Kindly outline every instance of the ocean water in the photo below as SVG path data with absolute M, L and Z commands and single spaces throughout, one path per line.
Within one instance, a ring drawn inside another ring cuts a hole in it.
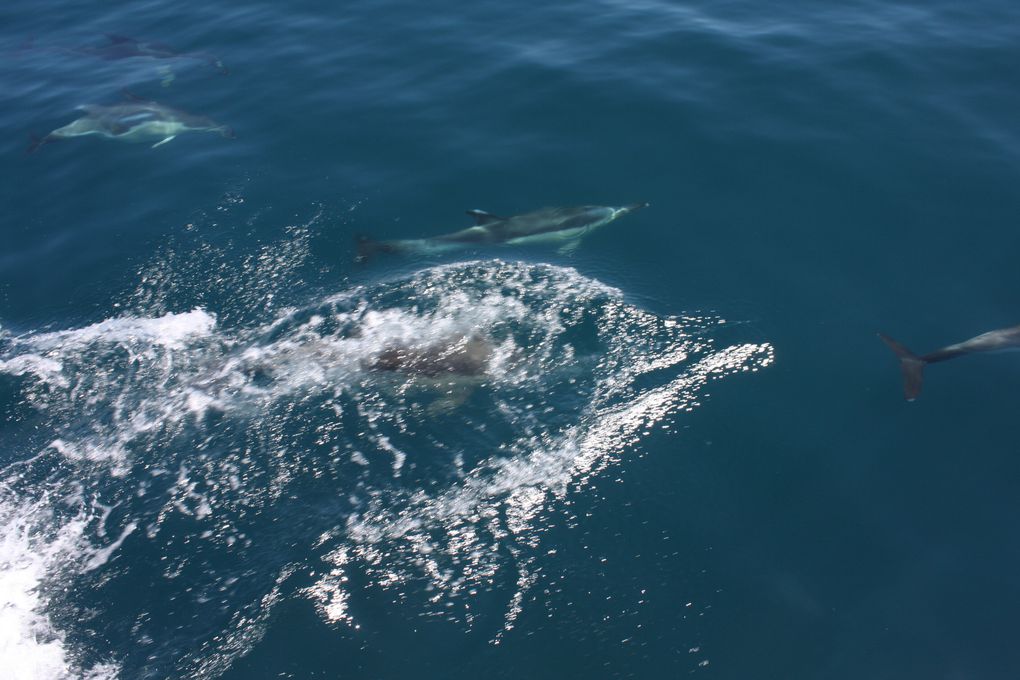
M 930 367 L 921 399 L 905 403 L 894 357 L 875 335 L 881 330 L 922 352 L 1020 322 L 1020 125 L 1020 5 L 1004 2 L 709 2 L 417 3 L 395 0 L 359 3 L 29 2 L 13 0 L 0 9 L 0 236 L 0 678 L 932 678 L 1014 678 L 1020 669 L 1015 637 L 1020 600 L 1020 461 L 1014 427 L 1020 371 L 1015 355 L 976 356 Z M 422 238 L 471 226 L 467 208 L 517 215 L 546 206 L 635 204 L 651 205 L 597 230 L 571 253 L 551 247 L 478 247 L 427 257 L 390 255 L 356 263 L 356 238 Z M 211 118 L 236 137 L 192 131 L 159 146 L 88 137 L 55 141 L 28 153 L 31 141 L 77 119 L 80 105 L 114 105 L 140 98 Z M 445 347 L 471 337 L 487 345 L 483 371 L 450 378 L 379 369 L 387 350 Z M 131 57 L 132 40 L 171 46 Z

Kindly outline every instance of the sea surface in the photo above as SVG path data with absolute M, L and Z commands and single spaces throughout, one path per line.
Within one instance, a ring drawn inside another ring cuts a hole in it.
M 930 367 L 920 399 L 906 403 L 895 358 L 875 335 L 882 331 L 922 353 L 1020 320 L 1020 4 L 998 0 L 979 2 L 567 0 L 563 2 L 109 2 L 8 0 L 0 11 L 0 677 L 5 680 L 529 678 L 992 679 L 1020 677 L 1020 471 L 1018 355 L 980 355 Z M 598 229 L 576 248 L 480 246 L 438 255 L 385 254 L 357 263 L 356 238 L 423 238 L 472 226 L 468 208 L 512 216 L 548 206 L 637 204 L 650 206 Z M 91 136 L 30 145 L 94 107 L 150 100 L 229 126 L 235 138 L 194 130 L 157 147 Z M 379 368 L 388 351 L 427 352 L 468 340 L 487 345 L 483 371 L 451 376 Z

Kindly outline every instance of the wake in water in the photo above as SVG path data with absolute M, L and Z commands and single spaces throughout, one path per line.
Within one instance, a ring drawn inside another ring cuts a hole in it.
M 308 600 L 326 623 L 343 627 L 374 626 L 368 603 L 386 594 L 408 618 L 438 619 L 498 641 L 512 628 L 549 547 L 541 545 L 553 511 L 640 443 L 644 433 L 695 407 L 709 380 L 767 366 L 774 356 L 768 344 L 715 345 L 723 321 L 709 317 L 660 317 L 628 304 L 621 292 L 564 267 L 493 261 L 435 267 L 401 280 L 360 287 L 281 311 L 262 323 L 228 329 L 207 309 L 114 318 L 78 329 L 0 338 L 0 394 L 10 394 L 4 437 L 8 462 L 0 480 L 2 523 L 0 635 L 53 678 L 69 675 L 216 677 L 259 642 L 279 601 Z M 465 347 L 471 347 L 470 370 L 443 369 Z

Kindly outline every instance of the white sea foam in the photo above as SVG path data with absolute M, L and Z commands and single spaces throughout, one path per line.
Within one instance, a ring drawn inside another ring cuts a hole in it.
M 184 313 L 169 313 L 157 318 L 131 317 L 122 317 L 106 320 L 81 328 L 20 336 L 13 339 L 14 346 L 29 346 L 37 351 L 56 350 L 66 351 L 92 343 L 141 343 L 176 348 L 195 338 L 207 336 L 215 328 L 216 316 L 199 309 Z
M 104 663 L 88 668 L 80 667 L 66 646 L 64 636 L 47 615 L 49 583 L 103 567 L 138 525 L 129 522 L 116 540 L 101 548 L 91 546 L 86 531 L 93 518 L 72 478 L 64 489 L 30 497 L 6 491 L 0 501 L 0 676 L 29 680 L 85 679 L 98 680 L 117 677 L 117 664 Z M 87 347 L 100 344 L 139 348 L 143 353 L 152 348 L 177 351 L 193 340 L 210 335 L 215 325 L 215 317 L 199 309 L 189 312 L 152 318 L 124 317 L 108 320 L 82 328 L 9 337 L 4 356 L 0 357 L 0 373 L 32 377 L 52 389 L 28 395 L 34 403 L 53 406 L 52 416 L 58 419 L 79 409 L 85 417 L 96 404 L 109 404 L 114 407 L 112 425 L 105 430 L 91 425 L 84 436 L 68 432 L 54 438 L 46 448 L 75 463 L 103 464 L 116 476 L 125 474 L 126 447 L 139 433 L 151 429 L 160 419 L 121 388 L 116 391 L 103 386 L 101 367 L 89 365 L 89 356 L 82 353 Z M 68 520 L 65 507 L 81 508 Z M 102 513 L 99 534 L 108 515 L 108 508 Z
M 83 571 L 90 571 L 98 568 L 106 564 L 114 552 L 119 549 L 122 544 L 127 537 L 136 530 L 137 526 L 136 522 L 130 522 L 122 531 L 121 535 L 108 546 L 98 549 L 93 550 L 92 556 L 83 567 Z
M 770 364 L 772 348 L 764 343 L 717 348 L 702 332 L 714 319 L 664 319 L 629 305 L 621 292 L 561 267 L 477 261 L 432 268 L 403 280 L 347 291 L 243 329 L 217 329 L 215 315 L 202 310 L 156 317 L 121 317 L 78 329 L 8 337 L 0 354 L 0 370 L 25 377 L 27 402 L 44 410 L 50 426 L 38 466 L 59 462 L 63 497 L 82 510 L 75 520 L 52 519 L 57 502 L 11 505 L 25 529 L 2 535 L 12 544 L 11 589 L 20 599 L 0 611 L 0 624 L 54 670 L 53 678 L 118 672 L 114 665 L 76 670 L 61 636 L 46 616 L 47 602 L 40 584 L 113 568 L 139 568 L 126 558 L 141 540 L 157 551 L 199 539 L 209 550 L 237 551 L 252 543 L 241 517 L 296 502 L 295 487 L 325 476 L 337 485 L 335 520 L 307 517 L 308 521 L 340 522 L 321 541 L 308 544 L 309 560 L 324 556 L 313 585 L 303 590 L 326 620 L 356 625 L 357 595 L 349 590 L 351 581 L 384 588 L 409 588 L 425 579 L 429 604 L 437 609 L 472 591 L 490 589 L 504 571 L 517 589 L 509 598 L 504 626 L 511 627 L 540 571 L 534 554 L 548 510 L 615 462 L 653 426 L 695 406 L 708 379 Z M 471 335 L 487 338 L 493 349 L 478 378 L 450 400 L 450 382 L 438 386 L 399 372 L 372 370 L 373 361 L 388 347 L 434 347 Z M 263 586 L 259 598 L 243 601 L 221 631 L 232 643 L 218 652 L 211 637 L 186 661 L 160 659 L 161 664 L 205 672 L 224 668 L 260 636 L 292 565 L 268 564 L 243 573 L 248 592 Z M 258 537 L 265 554 L 286 533 L 290 555 L 305 529 L 283 513 L 271 532 Z M 478 415 L 449 428 L 432 407 L 443 400 Z M 178 556 L 162 555 L 170 582 L 184 569 Z M 213 585 L 188 579 L 189 587 L 207 603 Z M 237 573 L 208 575 L 219 581 L 237 579 Z
M 59 361 L 35 354 L 28 354 L 13 357 L 7 360 L 0 360 L 0 372 L 18 376 L 33 375 L 42 380 L 52 380 L 66 385 L 66 381 L 60 376 L 62 365 Z
M 528 348 L 544 386 L 560 367 L 569 367 L 577 361 L 573 345 L 559 345 L 570 329 L 582 325 L 585 313 L 595 313 L 604 353 L 592 369 L 596 376 L 589 405 L 578 413 L 575 423 L 557 434 L 541 424 L 541 415 L 506 404 L 507 415 L 523 433 L 534 420 L 538 427 L 511 445 L 511 455 L 488 456 L 465 473 L 461 482 L 436 491 L 418 489 L 410 494 L 377 492 L 365 512 L 351 516 L 344 527 L 334 532 L 340 545 L 322 558 L 331 566 L 308 592 L 328 620 L 346 620 L 350 596 L 345 590 L 346 575 L 356 562 L 362 564 L 378 587 L 402 588 L 419 577 L 425 578 L 436 602 L 465 591 L 485 588 L 505 565 L 509 549 L 518 575 L 518 587 L 508 607 L 504 626 L 509 629 L 519 613 L 524 590 L 534 582 L 532 559 L 523 552 L 537 548 L 541 532 L 535 523 L 552 504 L 588 484 L 657 425 L 697 406 L 707 381 L 730 374 L 765 367 L 773 362 L 773 348 L 767 344 L 746 344 L 717 349 L 696 330 L 715 323 L 709 319 L 658 318 L 623 303 L 620 292 L 590 281 L 570 270 L 536 267 L 525 276 L 492 277 L 508 300 L 491 293 L 461 303 L 448 297 L 440 308 L 449 316 L 460 306 L 495 324 L 509 317 L 516 324 L 537 329 Z M 391 335 L 408 331 L 409 324 L 396 313 L 375 317 L 374 329 L 392 327 Z M 537 285 L 545 296 L 530 309 L 521 301 L 535 292 L 521 281 Z M 390 450 L 394 443 L 381 437 L 375 442 L 380 450 Z M 498 385 L 513 385 L 512 373 L 498 376 Z M 653 386 L 639 388 L 639 382 L 654 377 Z M 534 280 L 554 269 L 548 281 Z M 662 381 L 670 370 L 676 377 Z
M 8 498 L 0 502 L 0 676 L 20 680 L 111 680 L 119 675 L 117 666 L 109 662 L 85 669 L 75 663 L 65 644 L 64 634 L 55 627 L 46 612 L 47 599 L 43 592 L 46 584 L 71 569 L 77 555 L 88 548 L 84 533 L 88 520 L 83 513 L 61 523 L 52 516 L 47 499 L 20 504 Z

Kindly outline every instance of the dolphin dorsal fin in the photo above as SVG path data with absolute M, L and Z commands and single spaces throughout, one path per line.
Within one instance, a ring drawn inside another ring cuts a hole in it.
M 507 219 L 482 210 L 475 209 L 466 211 L 467 214 L 475 218 L 476 224 L 477 225 L 481 226 L 495 222 L 503 221 Z

